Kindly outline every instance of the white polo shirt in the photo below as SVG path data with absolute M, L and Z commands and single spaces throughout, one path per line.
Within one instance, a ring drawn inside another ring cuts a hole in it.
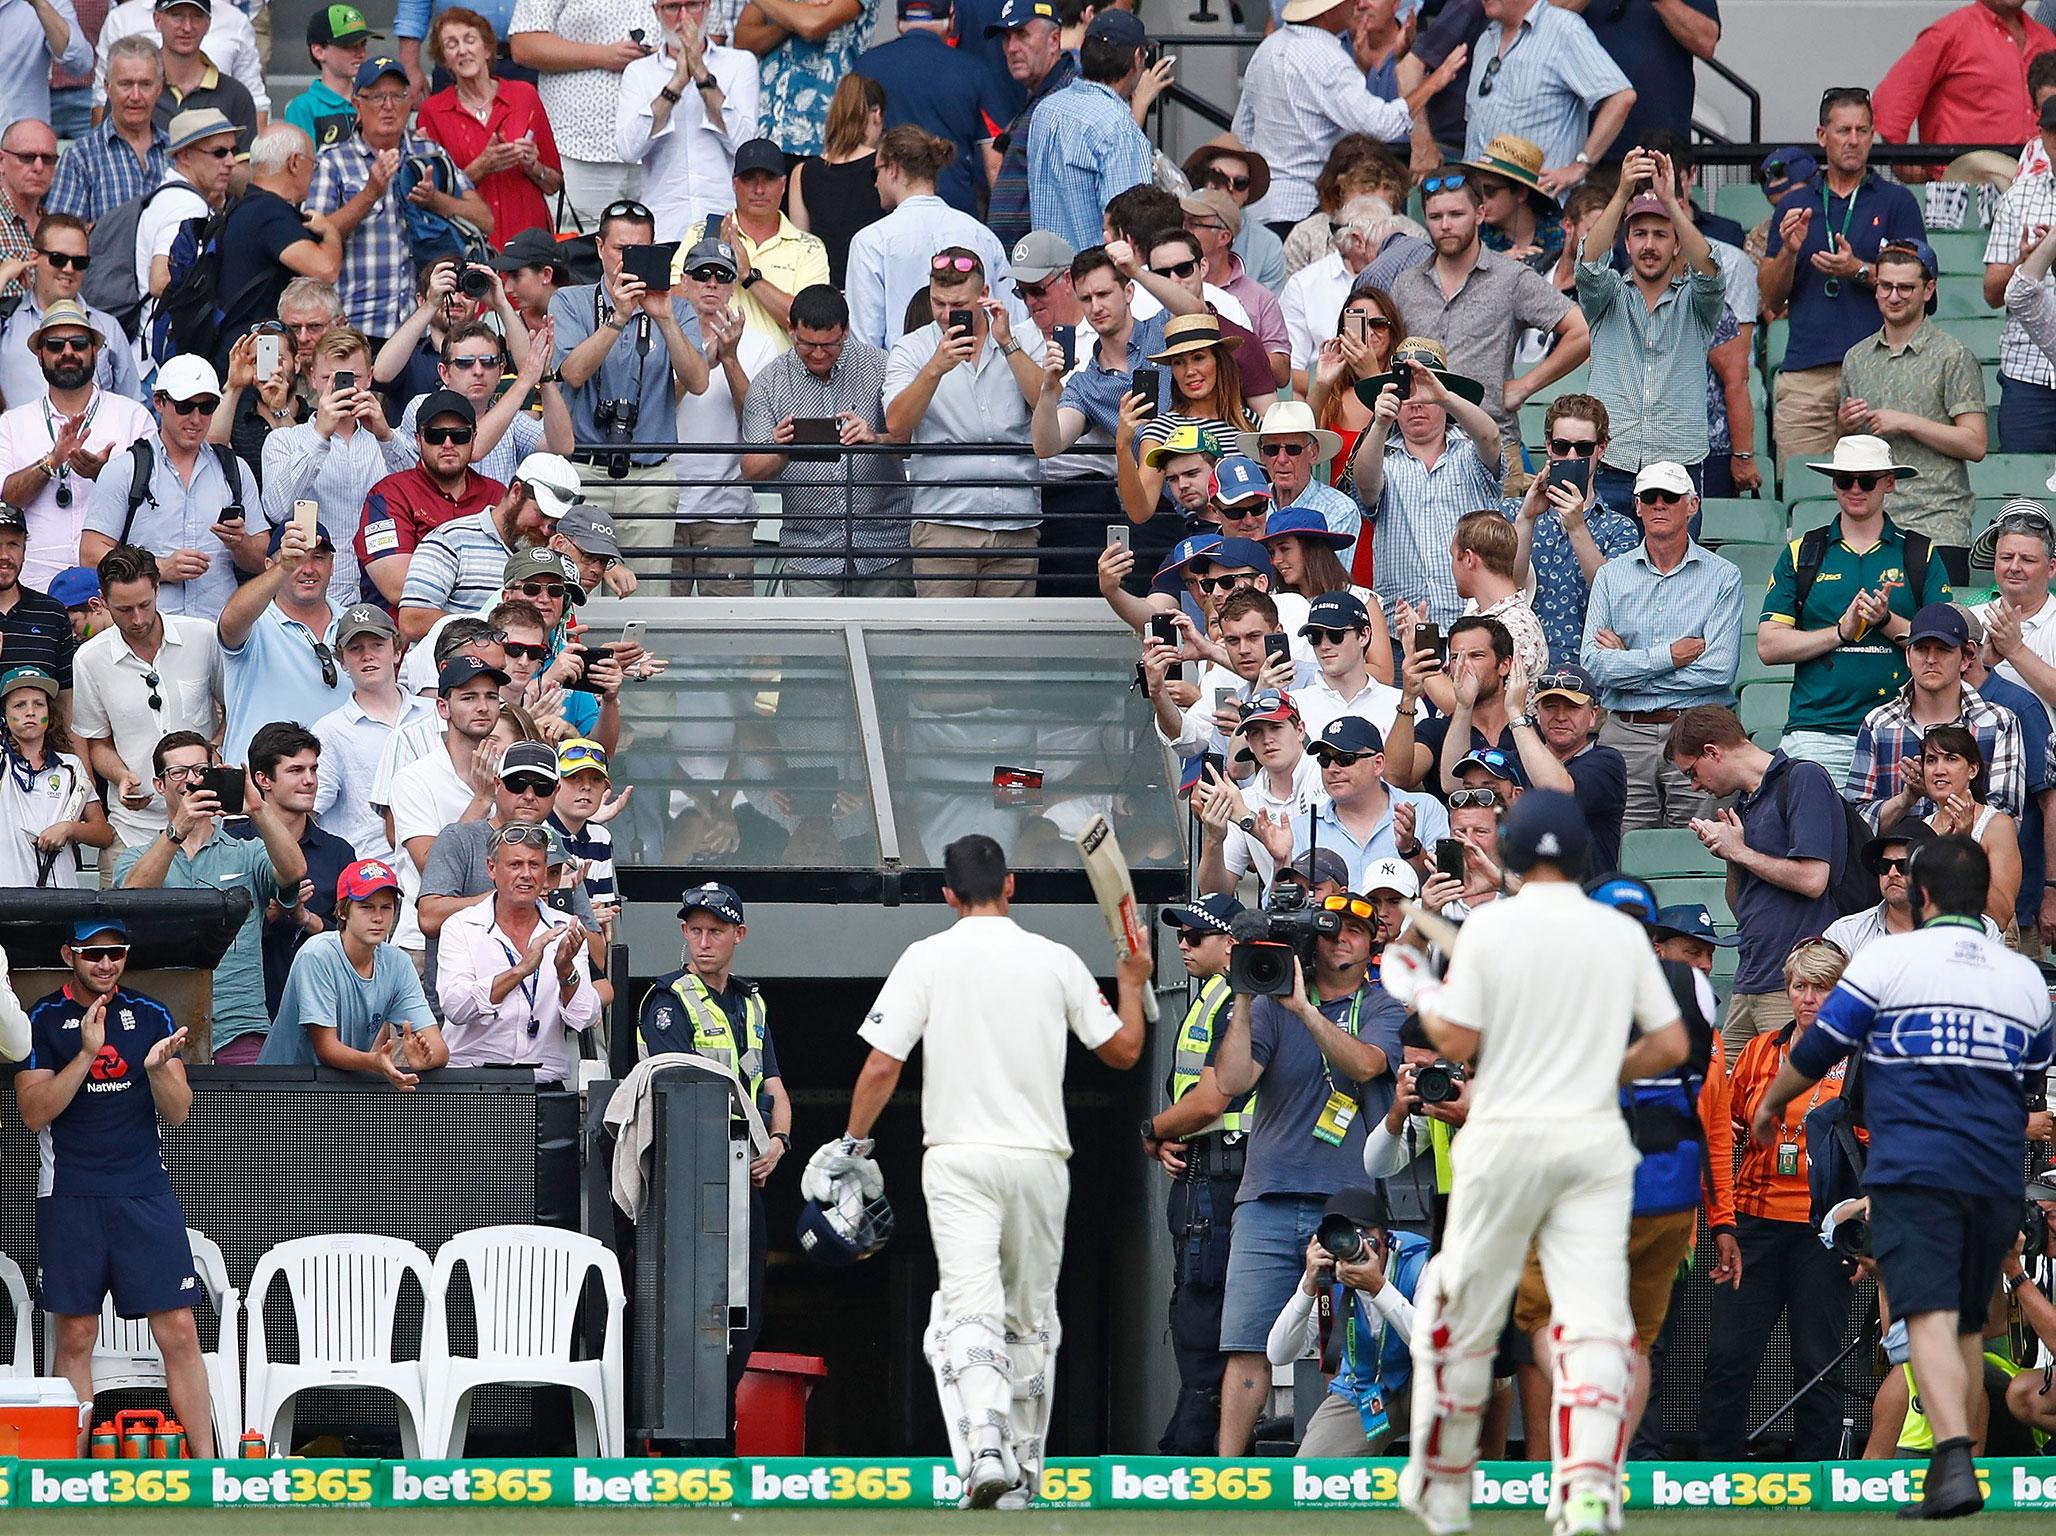
M 902 1062 L 925 1043 L 922 1071 L 924 1146 L 986 1145 L 1050 1152 L 1067 1158 L 1071 1152 L 1062 1095 L 1068 1034 L 1095 1050 L 1116 1035 L 1121 1024 L 1082 960 L 1068 948 L 1018 926 L 1010 917 L 971 916 L 909 946 L 894 966 L 858 1034 L 870 1045 Z
M 2023 644 L 2046 664 L 2056 667 L 2056 595 L 2049 595 L 2036 612 L 2021 623 Z M 1988 630 L 1997 609 L 2006 601 L 2002 595 L 1974 610 Z M 2029 686 L 2012 663 L 2003 661 L 1992 671 L 2025 688 Z M 2044 699 L 2044 707 L 2050 714 L 2052 725 L 2056 725 L 2056 706 Z
M 318 790 L 313 812 L 320 828 L 350 843 L 357 858 L 390 859 L 395 852 L 386 834 L 383 819 L 373 808 L 372 789 L 386 745 L 396 729 L 423 719 L 440 724 L 434 705 L 415 695 L 401 694 L 401 710 L 393 726 L 366 713 L 354 694 L 309 727 L 322 744 Z
M 224 671 L 214 624 L 196 617 L 163 615 L 164 638 L 153 661 L 137 658 L 117 627 L 103 630 L 81 646 L 75 654 L 72 732 L 77 740 L 111 739 L 116 753 L 146 788 L 152 788 L 154 749 L 160 738 L 174 731 L 193 730 L 212 741 L 219 737 L 223 724 Z M 167 824 L 163 800 L 154 792 L 144 807 L 126 806 L 117 794 L 109 794 L 109 817 L 124 848 L 150 841 Z M 153 674 L 159 681 L 154 691 L 148 680 Z
M 1262 810 L 1294 820 L 1303 819 L 1323 795 L 1319 767 L 1312 757 L 1303 754 L 1293 771 L 1289 793 L 1281 799 L 1270 791 L 1268 774 L 1260 770 L 1253 779 L 1238 787 L 1252 818 Z M 1231 824 L 1227 830 L 1223 846 L 1223 862 L 1230 877 L 1237 880 L 1252 867 L 1267 887 L 1275 872 L 1276 862 L 1258 838 Z
M 415 910 L 420 891 L 421 873 L 405 850 L 408 839 L 422 836 L 433 837 L 459 820 L 472 801 L 472 789 L 459 778 L 442 742 L 435 738 L 428 752 L 396 773 L 389 793 L 394 829 L 394 866 L 401 880 L 403 903 L 402 918 L 392 941 L 402 949 L 419 950 L 426 947 Z
M 1378 728 L 1381 738 L 1389 736 L 1403 698 L 1399 690 L 1368 675 L 1365 686 L 1345 699 L 1324 674 L 1318 673 L 1310 683 L 1293 694 L 1294 701 L 1299 707 L 1308 739 L 1317 739 L 1326 726 L 1344 715 L 1352 715 L 1366 720 Z

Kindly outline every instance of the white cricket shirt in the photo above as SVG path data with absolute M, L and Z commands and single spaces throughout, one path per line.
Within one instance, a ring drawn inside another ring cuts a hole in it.
M 1678 1018 L 1680 1013 L 1643 928 L 1631 918 L 1587 898 L 1576 885 L 1551 882 L 1525 885 L 1517 895 L 1485 905 L 1465 920 L 1438 1010 L 1443 1019 L 1481 1033 L 1472 1105 L 1467 1123 L 1604 1116 L 1619 1124 L 1619 1067 L 1632 1033 L 1653 1031 Z
M 1051 1152 L 1067 1157 L 1071 1153 L 1062 1096 L 1068 1033 L 1095 1050 L 1117 1034 L 1120 1022 L 1083 962 L 1068 948 L 1021 928 L 1009 917 L 972 916 L 910 946 L 895 964 L 859 1034 L 868 1044 L 903 1062 L 924 1042 L 922 1100 L 924 1145 L 981 1144 Z

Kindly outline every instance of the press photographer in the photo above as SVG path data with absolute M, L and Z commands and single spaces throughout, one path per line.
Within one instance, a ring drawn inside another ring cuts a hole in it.
M 1324 898 L 1317 915 L 1337 918 L 1335 930 L 1313 935 L 1310 975 L 1303 945 L 1276 937 L 1281 916 L 1289 935 L 1321 925 L 1296 921 L 1289 910 L 1244 915 L 1237 927 L 1238 946 L 1283 944 L 1285 949 L 1244 949 L 1241 966 L 1230 960 L 1230 983 L 1237 993 L 1214 1061 L 1218 1087 L 1232 1098 L 1259 1088 L 1237 1206 L 1222 1321 L 1221 1347 L 1230 1357 L 1223 1384 L 1219 1455 L 1244 1455 L 1269 1390 L 1268 1335 L 1272 1323 L 1291 1295 L 1330 1193 L 1360 1179 L 1365 1114 L 1381 1117 L 1391 1094 L 1390 1062 L 1396 1054 L 1403 1009 L 1367 979 L 1372 953 L 1397 933 L 1397 918 L 1384 918 L 1371 898 L 1347 893 Z M 1289 961 L 1290 991 L 1257 995 L 1243 987 Z
M 1325 1398 L 1309 1419 L 1296 1455 L 1301 1458 L 1381 1455 L 1408 1416 L 1414 1291 L 1431 1251 L 1426 1238 L 1393 1230 L 1384 1195 L 1369 1187 L 1342 1189 L 1329 1201 L 1316 1234 L 1306 1249 L 1304 1279 L 1270 1329 L 1268 1357 L 1274 1367 L 1317 1353 L 1330 1380 Z

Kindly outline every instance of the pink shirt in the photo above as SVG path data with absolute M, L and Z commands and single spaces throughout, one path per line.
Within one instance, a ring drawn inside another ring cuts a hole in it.
M 2027 64 L 2040 53 L 2056 48 L 2056 34 L 2022 12 L 2023 37 L 2019 43 L 1985 5 L 1976 2 L 1943 16 L 1921 31 L 1911 48 L 1894 64 L 1874 94 L 1873 109 L 1879 141 L 1909 143 L 1917 121 L 1921 143 L 2020 143 L 2038 135 L 2038 122 L 2026 85 Z

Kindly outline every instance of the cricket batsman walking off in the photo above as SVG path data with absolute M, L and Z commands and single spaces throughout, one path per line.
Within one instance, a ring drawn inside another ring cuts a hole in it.
M 872 1048 L 854 1089 L 846 1136 L 817 1150 L 802 1181 L 802 1194 L 827 1203 L 853 1178 L 870 1195 L 882 1187 L 868 1139 L 916 1045 L 922 1045 L 923 1191 L 941 1278 L 923 1345 L 936 1379 L 955 1461 L 972 1508 L 1028 1503 L 1039 1486 L 1060 1328 L 1055 1305 L 1068 1197 L 1069 1143 L 1061 1088 L 1070 1034 L 1116 1069 L 1134 1067 L 1144 1048 L 1143 992 L 1152 971 L 1148 952 L 1120 960 L 1117 1010 L 1110 1009 L 1086 965 L 1069 949 L 1019 928 L 1007 913 L 1015 885 L 997 842 L 974 834 L 950 844 L 944 855 L 944 896 L 958 919 L 947 931 L 912 944 L 893 968 L 859 1034 Z
M 1451 1149 L 1453 1176 L 1444 1246 L 1422 1275 L 1416 1297 L 1410 1460 L 1401 1477 L 1400 1501 L 1436 1534 L 1469 1529 L 1471 1482 L 1495 1349 L 1530 1241 L 1535 1244 L 1553 1303 L 1552 1523 L 1561 1536 L 1594 1536 L 1618 1524 L 1617 1487 L 1636 1338 L 1629 1302 L 1627 1248 L 1637 1156 L 1620 1109 L 1618 1085 L 1677 1065 L 1689 1047 L 1677 1006 L 1644 933 L 1630 917 L 1588 899 L 1577 884 L 1589 845 L 1582 813 L 1569 794 L 1531 790 L 1511 808 L 1499 833 L 1504 867 L 1524 878 L 1516 896 L 1484 906 L 1464 922 L 1444 982 L 1436 984 L 1420 951 L 1389 946 L 1382 971 L 1388 990 L 1416 1008 L 1430 1037 L 1446 1058 L 1474 1063 L 1471 1113 Z

